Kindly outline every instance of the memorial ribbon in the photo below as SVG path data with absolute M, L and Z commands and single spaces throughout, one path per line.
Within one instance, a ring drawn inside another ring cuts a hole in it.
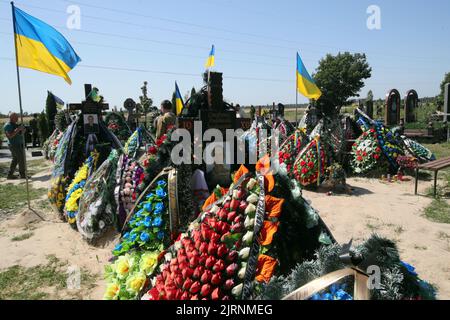
M 259 254 L 260 245 L 258 240 L 258 236 L 260 233 L 264 223 L 265 213 L 265 180 L 264 176 L 258 174 L 257 178 L 260 187 L 260 191 L 256 213 L 254 231 L 254 237 L 250 252 L 249 258 L 247 263 L 247 267 L 243 283 L 242 300 L 246 300 L 250 298 L 252 291 L 252 285 L 256 272 Z

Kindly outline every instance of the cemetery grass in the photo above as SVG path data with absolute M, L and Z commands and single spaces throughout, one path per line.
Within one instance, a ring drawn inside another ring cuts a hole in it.
M 441 171 L 439 175 L 440 182 L 438 188 L 438 194 L 437 199 L 434 199 L 432 203 L 425 209 L 424 214 L 426 218 L 434 222 L 450 224 L 450 205 L 449 201 L 450 189 L 450 169 L 446 169 Z M 437 159 L 450 156 L 450 143 L 442 143 L 440 144 L 426 145 L 431 151 L 435 153 Z M 433 197 L 433 189 L 431 186 L 427 191 L 427 196 Z
M 2 195 L 0 198 L 0 220 L 4 214 L 8 214 L 17 210 L 25 207 L 27 200 L 26 186 L 25 182 L 20 184 L 0 184 L 0 194 Z M 43 188 L 38 188 L 36 189 L 30 186 L 29 193 L 30 191 L 30 200 L 35 200 L 40 198 L 46 195 L 47 190 Z
M 16 265 L 0 272 L 0 300 L 32 300 L 55 299 L 77 299 L 82 298 L 81 290 L 89 290 L 92 283 L 95 283 L 96 277 L 83 268 L 81 271 L 81 282 L 82 286 L 80 290 L 72 291 L 65 290 L 67 287 L 67 269 L 68 263 L 60 260 L 55 255 L 50 255 L 46 257 L 48 263 L 28 268 Z M 83 288 L 83 283 L 88 285 Z
M 29 160 L 28 162 L 27 160 L 28 175 L 32 176 L 38 173 L 43 171 L 45 169 L 50 167 L 51 165 L 50 163 L 44 160 Z M 10 161 L 6 162 L 0 163 L 0 179 L 2 178 L 6 178 L 8 174 L 10 165 Z

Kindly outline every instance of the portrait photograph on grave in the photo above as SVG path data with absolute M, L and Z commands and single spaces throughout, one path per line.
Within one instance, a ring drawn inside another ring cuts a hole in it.
M 97 114 L 85 114 L 83 115 L 84 125 L 84 131 L 86 135 L 93 134 L 98 134 L 100 130 L 99 125 L 99 118 Z
M 282 311 L 305 318 L 304 308 L 338 314 L 356 314 L 354 307 L 338 300 L 373 301 L 420 306 L 433 302 L 428 311 L 450 299 L 450 41 L 450 1 L 281 0 L 277 1 L 240 0 L 140 1 L 65 0 L 15 1 L 0 0 L 0 85 L 2 92 L 0 115 L 0 317 L 10 301 L 111 300 L 108 310 L 120 307 L 120 301 L 135 301 L 133 308 L 121 308 L 125 315 L 139 316 L 139 305 L 166 318 L 280 318 Z M 329 300 L 325 309 L 315 302 Z

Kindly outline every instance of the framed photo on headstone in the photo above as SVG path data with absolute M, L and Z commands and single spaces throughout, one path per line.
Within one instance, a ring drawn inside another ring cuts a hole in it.
M 85 114 L 83 115 L 84 125 L 84 129 L 85 135 L 93 134 L 97 134 L 100 132 L 99 123 L 99 119 L 97 114 Z

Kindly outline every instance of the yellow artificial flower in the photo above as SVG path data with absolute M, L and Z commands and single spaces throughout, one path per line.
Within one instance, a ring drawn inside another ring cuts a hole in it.
M 146 282 L 147 277 L 144 273 L 140 272 L 139 272 L 132 275 L 127 279 L 126 284 L 126 289 L 129 293 L 138 295 L 143 288 Z
M 108 284 L 103 299 L 106 300 L 118 300 L 118 298 L 120 291 L 120 286 L 118 282 L 116 281 L 113 282 Z
M 119 257 L 115 264 L 114 263 L 113 269 L 117 274 L 119 279 L 123 279 L 127 277 L 133 265 L 134 261 L 133 257 L 132 259 L 127 253 L 127 255 Z
M 140 270 L 143 272 L 147 275 L 151 275 L 157 266 L 158 262 L 158 256 L 159 256 L 158 252 L 149 252 L 151 253 L 146 253 L 142 255 L 140 263 Z

